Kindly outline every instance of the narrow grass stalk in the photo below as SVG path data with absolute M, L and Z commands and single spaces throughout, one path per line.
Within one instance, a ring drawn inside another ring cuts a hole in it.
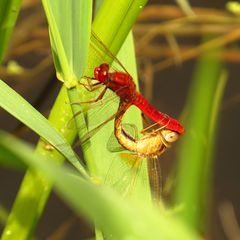
M 88 177 L 81 161 L 63 136 L 52 126 L 50 122 L 20 95 L 0 79 L 0 106 L 13 116 L 31 129 L 44 139 L 46 147 L 47 148 L 46 142 L 54 146 L 64 156 L 78 169 L 82 176 Z
M 206 214 L 210 197 L 209 189 L 211 188 L 213 158 L 214 146 L 216 141 L 215 137 L 218 124 L 218 113 L 226 82 L 226 78 L 220 77 L 222 72 L 222 64 L 218 59 L 211 57 L 212 51 L 221 51 L 220 49 L 214 49 L 210 52 L 206 53 L 201 56 L 197 63 L 185 110 L 185 115 L 184 125 L 186 128 L 186 135 L 183 137 L 179 153 L 175 194 L 175 204 L 179 204 L 183 207 L 180 215 L 188 225 L 195 229 L 201 228 L 204 232 L 206 225 Z
M 2 239 L 29 239 L 32 234 L 45 206 L 47 200 L 52 187 L 52 185 L 42 174 L 29 170 L 28 170 L 23 180 L 19 191 L 8 219 L 7 224 L 2 235 Z M 66 88 L 63 86 L 56 100 L 48 120 L 59 130 L 70 144 L 74 141 L 76 134 L 76 129 L 74 128 L 69 129 L 68 124 L 72 118 L 72 111 L 68 100 Z M 52 17 L 53 22 L 56 23 L 57 14 L 62 17 L 64 11 L 65 16 L 64 21 L 73 21 L 68 30 L 75 27 L 81 29 L 80 26 L 91 25 L 86 21 L 90 21 L 89 17 L 86 13 L 87 11 L 91 11 L 91 5 L 88 5 L 89 2 L 82 1 L 75 5 L 76 8 L 63 8 L 67 5 L 62 1 L 48 1 L 50 2 L 43 1 L 51 6 L 56 12 L 51 16 L 52 12 L 47 11 L 48 20 Z M 73 79 L 72 74 L 78 73 L 78 69 L 74 71 L 77 67 L 77 63 L 70 69 L 68 62 L 72 60 L 68 58 L 70 56 L 65 52 L 64 52 L 66 45 L 61 45 L 62 41 L 68 39 L 66 35 L 62 36 L 58 34 L 57 24 L 54 25 L 55 33 L 53 33 L 53 29 L 50 30 L 51 40 L 55 40 L 55 50 L 62 50 L 53 52 L 55 57 L 54 59 L 57 67 L 61 66 L 61 70 L 57 69 L 59 73 L 64 73 L 62 76 L 69 79 L 70 84 Z M 37 147 L 36 151 L 41 154 L 61 164 L 65 158 L 55 150 L 48 150 L 44 142 L 40 141 Z M 82 18 L 80 22 L 76 26 L 76 14 L 79 14 L 82 10 L 85 14 L 86 19 Z M 74 52 L 76 49 L 69 45 L 69 51 Z M 67 6 L 71 6 L 70 1 Z M 89 6 L 84 7 L 84 3 Z M 75 58 L 75 62 L 77 62 L 78 58 Z M 75 41 L 74 41 L 75 44 L 80 44 Z M 55 38 L 51 35 L 55 34 Z M 81 46 L 83 47 L 88 48 L 85 46 Z
M 176 0 L 177 3 L 181 9 L 185 14 L 190 16 L 194 16 L 195 14 L 192 9 L 188 1 L 189 0 Z
M 114 1 L 107 0 L 103 2 L 101 7 L 97 13 L 93 23 L 92 29 L 99 38 L 115 56 L 118 52 L 127 36 L 136 18 L 144 5 L 146 4 L 146 0 L 128 1 L 120 0 L 116 5 Z M 123 160 L 119 154 L 120 153 L 109 153 L 106 146 L 108 140 L 113 132 L 113 122 L 111 122 L 99 132 L 94 137 L 91 141 L 92 153 L 92 159 L 86 158 L 86 161 L 90 169 L 96 169 L 90 173 L 94 176 L 100 177 L 102 181 L 105 181 L 106 176 L 110 169 L 111 162 L 119 163 L 119 171 L 121 168 L 121 164 Z M 126 55 L 121 59 L 124 65 L 133 76 L 136 82 L 137 81 L 135 70 L 136 70 L 136 66 L 130 64 L 135 63 L 133 49 L 132 40 L 129 38 L 123 51 Z M 84 75 L 92 76 L 94 68 L 103 62 L 100 58 L 96 56 L 95 49 L 90 46 L 89 53 L 90 58 L 88 59 L 87 70 Z M 130 115 L 126 116 L 126 121 L 131 122 L 132 119 L 136 120 L 138 127 L 141 120 L 141 116 L 135 112 L 131 112 Z M 98 92 L 94 94 L 81 90 L 82 95 L 81 96 L 84 100 L 93 99 L 97 97 Z M 117 112 L 117 104 L 112 103 L 111 108 L 106 114 Z M 100 111 L 100 114 L 96 116 L 99 123 L 107 119 Z M 121 179 L 121 172 L 117 172 L 113 182 Z M 96 124 L 96 119 L 89 119 L 89 125 L 93 125 Z M 110 64 L 113 59 L 105 59 L 106 62 Z M 85 152 L 85 148 L 83 145 L 83 149 Z
M 29 170 L 25 176 L 12 210 L 8 219 L 8 222 L 3 234 L 2 239 L 29 239 L 42 213 L 51 189 L 51 184 L 40 174 Z M 126 37 L 136 18 L 141 8 L 146 2 L 142 0 L 136 1 L 120 1 L 116 4 L 111 1 L 105 1 L 94 22 L 94 31 L 98 33 L 105 33 L 103 34 L 99 34 L 101 38 L 112 51 L 116 53 L 120 48 L 122 43 Z M 60 90 L 60 94 L 56 100 L 49 119 L 57 129 L 59 129 L 70 143 L 72 142 L 76 135 L 76 131 L 67 129 L 67 125 L 73 116 L 69 104 L 66 104 L 67 94 L 65 87 Z M 59 163 L 63 161 L 63 157 L 58 153 L 54 151 L 49 152 L 45 150 L 43 142 L 38 144 L 37 152 L 54 159 Z M 65 74 L 64 79 L 68 78 L 71 71 L 66 67 L 68 58 L 67 54 L 59 72 L 61 77 Z M 58 55 L 55 59 L 56 66 L 58 66 L 60 60 Z M 50 2 L 57 5 L 59 2 L 52 1 Z M 77 50 L 71 48 L 70 51 L 74 52 Z M 78 65 L 74 65 L 74 71 Z M 64 11 L 65 20 L 67 19 Z M 57 40 L 62 40 L 61 37 Z M 77 80 L 71 78 L 70 80 Z M 72 82 L 69 84 L 71 87 Z
M 5 51 L 6 51 L 9 41 L 12 32 L 15 25 L 16 20 L 21 6 L 21 0 L 1 0 L 0 15 L 0 63 L 2 63 Z
M 38 222 L 43 210 L 51 190 L 52 184 L 43 176 L 31 170 L 28 170 L 21 184 L 20 188 L 9 216 L 4 230 L 2 236 L 1 240 L 10 239 L 29 239 L 34 230 L 35 227 Z M 59 123 L 59 119 L 64 119 L 65 123 L 71 120 L 72 115 L 71 110 L 69 105 L 64 104 L 66 97 L 66 89 L 62 88 L 62 89 L 56 100 L 53 108 L 49 117 L 49 121 L 53 123 L 57 129 L 61 132 L 68 142 L 73 142 L 76 133 L 69 131 L 66 124 Z M 55 150 L 46 150 L 46 143 L 40 141 L 36 149 L 38 153 L 43 155 L 50 159 L 51 159 L 60 163 L 64 160 L 63 156 Z
M 91 221 L 95 221 L 98 227 L 102 229 L 110 238 L 119 240 L 132 239 L 140 240 L 151 239 L 178 239 L 191 240 L 198 239 L 196 235 L 187 230 L 182 223 L 168 215 L 162 214 L 150 205 L 143 205 L 139 202 L 133 202 L 128 199 L 123 200 L 113 191 L 105 186 L 99 186 L 92 183 L 81 178 L 75 174 L 76 172 L 66 167 L 60 167 L 55 161 L 49 161 L 43 156 L 33 152 L 33 149 L 27 144 L 4 132 L 0 132 L 0 149 L 7 153 L 6 156 L 13 156 L 14 160 L 22 161 L 33 169 L 39 172 L 44 173 L 46 177 L 54 183 L 55 189 L 62 198 L 71 206 L 75 213 Z

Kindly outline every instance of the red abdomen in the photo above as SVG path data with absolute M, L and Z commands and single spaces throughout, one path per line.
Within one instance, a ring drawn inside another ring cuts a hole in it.
M 180 134 L 182 134 L 184 133 L 184 129 L 178 121 L 172 118 L 167 115 L 156 110 L 140 93 L 137 93 L 137 95 L 134 102 L 132 103 L 136 106 L 146 115 L 154 121 L 167 129 L 174 131 Z

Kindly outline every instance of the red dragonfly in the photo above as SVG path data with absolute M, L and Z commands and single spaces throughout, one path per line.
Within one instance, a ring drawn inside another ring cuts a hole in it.
M 154 186 L 154 191 L 156 196 L 160 196 L 160 185 L 157 167 L 159 162 L 157 159 L 170 145 L 170 143 L 176 141 L 179 135 L 184 134 L 184 129 L 178 121 L 165 114 L 158 111 L 137 91 L 136 86 L 131 76 L 117 58 L 115 58 L 112 54 L 93 32 L 91 42 L 94 43 L 93 47 L 96 48 L 96 46 L 101 49 L 98 52 L 102 50 L 105 54 L 119 64 L 123 71 L 111 71 L 109 64 L 103 63 L 94 69 L 94 78 L 86 77 L 90 82 L 90 84 L 79 83 L 87 88 L 86 89 L 91 91 L 96 89 L 99 87 L 104 86 L 104 88 L 98 97 L 94 100 L 88 101 L 87 103 L 97 102 L 102 99 L 108 89 L 116 93 L 120 100 L 119 108 L 116 114 L 112 116 L 96 128 L 90 131 L 82 141 L 82 143 L 88 139 L 100 128 L 105 125 L 105 123 L 115 118 L 115 136 L 119 144 L 124 148 L 134 153 L 140 157 L 145 157 L 149 158 L 148 162 L 148 166 L 150 173 L 150 182 L 152 182 Z M 134 105 L 140 109 L 143 113 L 152 119 L 155 123 L 160 125 L 160 128 L 151 132 L 144 132 L 144 136 L 138 140 L 135 136 L 132 136 L 122 128 L 122 118 L 128 108 L 133 105 Z M 97 83 L 91 83 L 94 79 Z
M 108 63 L 103 63 L 94 69 L 94 78 L 84 77 L 90 80 L 95 80 L 99 82 L 93 84 L 89 84 L 79 83 L 84 86 L 86 89 L 91 91 L 95 89 L 104 85 L 105 87 L 98 97 L 94 100 L 87 102 L 96 102 L 102 99 L 108 89 L 109 89 L 116 93 L 119 97 L 121 102 L 127 103 L 129 105 L 134 105 L 140 109 L 141 111 L 155 122 L 164 128 L 175 132 L 180 135 L 184 133 L 184 129 L 182 125 L 176 120 L 163 113 L 156 110 L 144 97 L 141 93 L 137 91 L 136 86 L 131 75 L 127 71 L 126 69 L 121 63 L 107 48 L 96 35 L 95 33 L 92 33 L 91 41 L 96 45 L 100 46 L 109 57 L 119 64 L 123 71 L 110 71 L 110 67 Z

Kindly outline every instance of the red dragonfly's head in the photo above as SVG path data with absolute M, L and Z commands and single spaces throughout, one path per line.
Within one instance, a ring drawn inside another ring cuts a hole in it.
M 94 70 L 94 74 L 95 78 L 101 82 L 103 82 L 107 81 L 108 78 L 109 66 L 108 64 L 104 63 L 105 64 L 101 64 L 98 68 L 97 66 Z

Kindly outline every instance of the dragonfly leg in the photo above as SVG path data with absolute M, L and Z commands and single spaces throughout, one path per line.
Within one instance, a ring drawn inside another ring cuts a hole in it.
M 150 123 L 146 117 L 142 111 L 141 116 L 145 124 L 148 126 L 150 125 Z
M 107 88 L 108 87 L 105 87 L 98 97 L 96 99 L 83 102 L 74 103 L 70 103 L 73 105 L 75 104 L 79 104 L 94 103 L 100 101 L 103 97 L 106 92 Z
M 145 113 L 141 113 L 142 118 L 144 122 L 144 123 L 148 126 L 141 130 L 142 135 L 143 134 L 146 134 L 148 129 L 152 128 L 152 127 L 156 124 L 152 125 L 151 124 L 144 114 Z
M 153 124 L 151 125 L 150 125 L 142 130 L 141 131 L 142 135 L 143 134 L 149 133 L 146 131 L 148 130 L 156 126 L 156 125 L 160 125 L 160 127 L 156 129 L 153 130 L 152 133 L 157 132 L 166 127 L 167 127 L 170 121 L 169 117 L 166 115 L 165 115 L 163 119 L 168 121 L 167 122 L 165 125 L 160 124 L 162 123 L 160 122 L 161 123 L 157 122 Z
M 92 84 L 78 83 L 80 85 L 84 86 L 85 89 L 90 92 L 94 91 L 100 88 L 103 84 L 100 82 L 99 82 Z
M 155 123 L 151 125 L 150 124 L 145 128 L 141 130 L 141 133 L 144 134 L 148 134 L 147 130 L 148 130 L 152 128 L 158 124 L 156 123 Z

